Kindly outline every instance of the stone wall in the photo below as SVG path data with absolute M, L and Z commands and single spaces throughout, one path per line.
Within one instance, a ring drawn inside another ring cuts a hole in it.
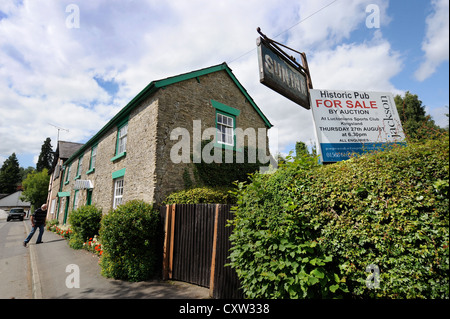
M 158 158 L 156 172 L 157 190 L 155 194 L 155 202 L 162 202 L 166 196 L 175 191 L 182 190 L 184 186 L 183 173 L 187 167 L 192 177 L 192 164 L 181 163 L 177 164 L 170 162 L 170 150 L 179 140 L 170 141 L 170 132 L 178 127 L 185 128 L 191 133 L 191 150 L 193 143 L 193 120 L 201 120 L 202 133 L 207 128 L 215 128 L 216 109 L 212 106 L 211 99 L 242 111 L 236 119 L 236 127 L 244 130 L 250 127 L 255 128 L 266 128 L 264 121 L 225 71 L 221 71 L 174 84 L 166 88 L 160 100 L 158 120 L 157 154 Z
M 86 149 L 82 158 L 82 165 L 81 180 L 91 180 L 94 185 L 92 196 L 92 203 L 103 210 L 106 214 L 113 206 L 114 181 L 111 174 L 125 168 L 123 202 L 135 199 L 141 199 L 147 202 L 153 202 L 153 197 L 155 185 L 156 131 L 158 106 L 158 91 L 154 96 L 144 102 L 138 107 L 132 110 L 129 116 L 126 152 L 125 156 L 114 161 L 110 161 L 116 154 L 117 136 L 118 126 L 113 127 L 98 140 L 95 168 L 93 173 L 87 174 L 91 157 L 91 148 Z M 63 192 L 71 192 L 69 211 L 72 211 L 73 205 L 75 177 L 78 164 L 78 159 L 72 163 L 71 175 L 68 184 L 63 186 Z M 78 190 L 78 206 L 85 205 L 87 201 L 87 190 Z M 59 216 L 64 215 L 64 208 L 61 204 Z

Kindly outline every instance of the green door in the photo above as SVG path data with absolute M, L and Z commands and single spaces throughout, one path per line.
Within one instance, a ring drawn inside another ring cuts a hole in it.
M 64 217 L 63 224 L 66 224 L 67 220 L 68 213 L 70 200 L 70 197 L 65 197 L 65 208 Z
M 92 189 L 88 189 L 87 192 L 87 200 L 86 205 L 91 205 L 92 203 Z

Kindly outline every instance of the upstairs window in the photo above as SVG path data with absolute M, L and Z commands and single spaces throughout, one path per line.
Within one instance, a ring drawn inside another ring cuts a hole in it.
M 94 169 L 95 168 L 96 156 L 97 150 L 97 146 L 94 146 L 92 149 L 91 153 L 90 168 L 90 169 Z
M 241 111 L 240 110 L 221 103 L 211 99 L 211 105 L 215 108 L 216 112 L 216 117 L 215 121 L 216 127 L 216 132 L 215 147 L 219 147 L 227 149 L 236 150 L 235 132 L 236 126 L 236 118 L 240 115 Z
M 94 172 L 95 171 L 95 167 L 96 159 L 97 149 L 98 145 L 96 145 L 92 147 L 91 151 L 91 155 L 89 165 L 89 170 L 85 173 L 88 175 Z
M 217 141 L 219 144 L 223 144 L 231 146 L 234 146 L 234 118 L 220 113 L 217 113 L 217 124 L 216 122 L 217 128 Z
M 115 153 L 115 157 L 111 158 L 111 162 L 113 162 L 117 160 L 126 156 L 127 137 L 128 133 L 128 119 L 127 119 L 118 125 L 117 135 L 117 139 Z
M 69 183 L 71 170 L 71 165 L 69 164 L 66 168 L 65 183 L 65 184 Z
M 77 179 L 81 178 L 82 168 L 82 163 L 83 157 L 82 155 L 79 159 L 78 164 L 77 171 L 75 179 Z
M 127 137 L 128 127 L 128 123 L 126 123 L 118 129 L 118 139 L 117 150 L 117 154 L 121 154 L 126 152 Z

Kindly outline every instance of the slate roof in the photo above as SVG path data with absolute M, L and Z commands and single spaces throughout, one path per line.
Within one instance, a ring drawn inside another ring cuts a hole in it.
M 56 149 L 53 160 L 52 167 L 51 171 L 49 171 L 49 175 L 53 172 L 56 166 L 57 162 L 59 158 L 65 160 L 69 158 L 85 144 L 63 141 L 58 141 L 57 149 Z
M 22 202 L 24 201 L 20 200 L 20 196 L 22 193 L 22 191 L 18 191 L 16 192 L 11 194 L 7 196 L 0 199 L 0 208 L 3 207 L 17 207 L 30 206 L 32 205 L 28 202 Z

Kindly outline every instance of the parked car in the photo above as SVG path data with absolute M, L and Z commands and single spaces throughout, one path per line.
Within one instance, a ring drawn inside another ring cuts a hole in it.
M 22 221 L 24 220 L 25 213 L 23 208 L 12 208 L 9 212 L 8 214 L 7 221 L 9 221 L 12 219 L 18 219 Z

